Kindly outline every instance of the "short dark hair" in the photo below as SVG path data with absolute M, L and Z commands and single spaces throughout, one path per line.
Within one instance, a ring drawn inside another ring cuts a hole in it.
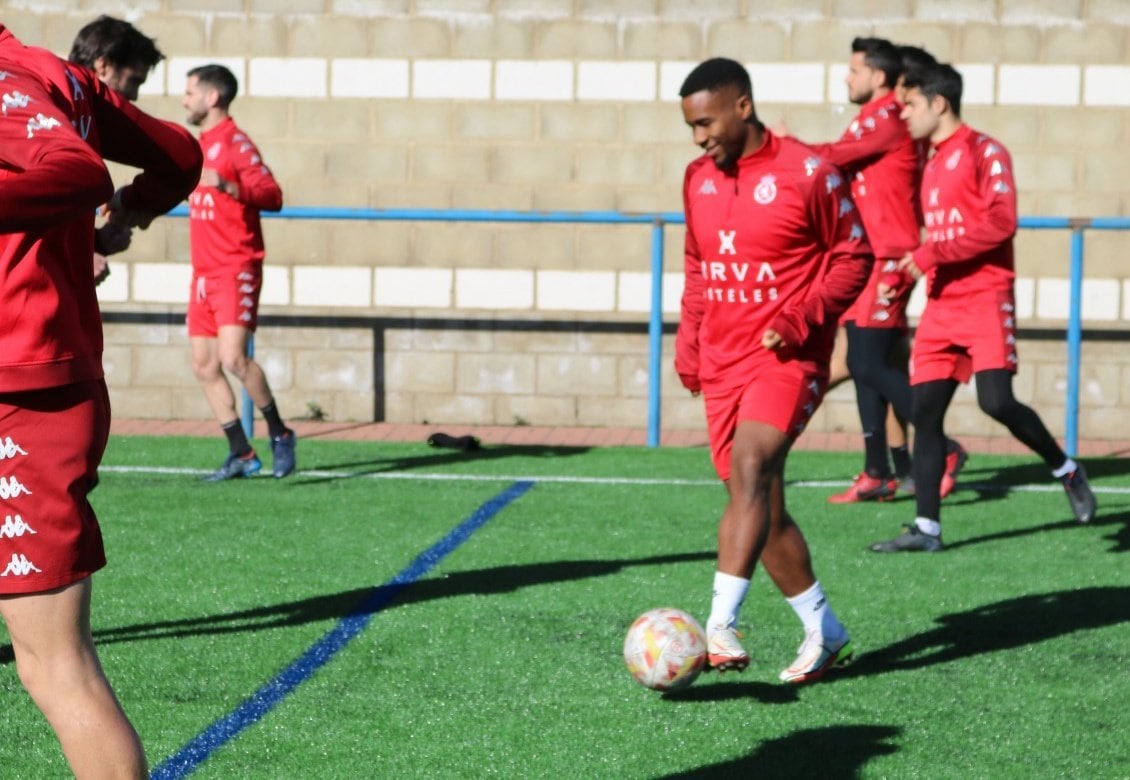
M 852 42 L 852 53 L 864 53 L 864 61 L 868 67 L 883 72 L 885 79 L 885 86 L 893 89 L 903 71 L 903 60 L 897 47 L 888 40 L 874 37 L 856 37 Z
M 748 72 L 742 64 L 728 58 L 712 58 L 701 63 L 693 69 L 683 82 L 678 95 L 683 98 L 700 91 L 708 91 L 713 92 L 726 87 L 734 87 L 742 94 L 752 97 L 752 85 Z
M 916 88 L 929 100 L 941 95 L 948 102 L 950 109 L 956 117 L 960 117 L 963 82 L 961 75 L 952 65 L 945 63 L 935 63 L 934 65 L 918 68 L 907 74 L 903 85 L 908 89 Z
M 143 34 L 128 22 L 108 16 L 103 15 L 81 28 L 75 38 L 68 58 L 70 62 L 93 69 L 97 60 L 103 59 L 113 67 L 128 67 L 140 64 L 151 69 L 166 56 L 158 49 L 154 39 Z
M 937 61 L 935 57 L 923 48 L 911 45 L 900 45 L 898 49 L 903 64 L 904 80 L 910 77 L 911 72 L 936 65 Z
M 192 68 L 187 72 L 186 77 L 194 77 L 201 83 L 216 89 L 218 94 L 218 104 L 220 108 L 226 109 L 234 99 L 238 91 L 238 81 L 232 72 L 224 66 L 219 64 L 207 64 Z

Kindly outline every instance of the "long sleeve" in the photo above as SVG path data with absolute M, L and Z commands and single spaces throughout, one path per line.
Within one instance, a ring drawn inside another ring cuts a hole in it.
M 236 181 L 239 187 L 238 200 L 244 204 L 263 211 L 279 211 L 284 203 L 281 189 L 267 166 L 263 164 L 260 153 L 254 144 L 244 134 L 237 134 L 232 143 L 239 144 L 231 159 L 236 171 Z
M 824 327 L 837 320 L 856 299 L 865 287 L 875 261 L 858 214 L 845 183 L 838 171 L 828 167 L 823 170 L 824 185 L 811 188 L 808 204 L 810 218 L 818 239 L 826 251 L 826 261 L 818 284 L 795 304 L 782 310 L 770 325 L 789 345 L 796 346 L 806 341 L 813 330 Z

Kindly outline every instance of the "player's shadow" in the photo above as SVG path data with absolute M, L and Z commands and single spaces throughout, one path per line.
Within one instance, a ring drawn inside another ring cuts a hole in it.
M 361 618 L 393 605 L 397 606 L 469 595 L 492 595 L 512 592 L 529 587 L 613 575 L 628 567 L 665 565 L 715 560 L 715 551 L 690 552 L 631 559 L 553 561 L 520 565 L 508 565 L 468 571 L 453 572 L 409 583 L 395 583 L 358 589 L 209 616 L 149 622 L 114 628 L 96 629 L 94 633 L 96 643 L 105 644 L 150 639 L 166 639 L 214 634 L 219 635 L 283 628 L 332 619 Z M 0 664 L 12 661 L 11 645 L 0 645 Z
M 1089 524 L 1084 525 L 1073 519 L 1057 521 L 1030 526 L 972 536 L 946 542 L 945 549 L 951 551 L 972 545 L 1001 541 L 1054 531 L 1077 532 L 1086 533 L 1088 528 L 1103 527 L 1110 527 L 1115 529 L 1113 533 L 1105 537 L 1115 543 L 1108 552 L 1130 552 L 1130 511 L 1121 511 L 1114 514 L 1104 514 L 1100 503 L 1099 516 Z M 1065 513 L 1069 514 L 1070 510 L 1066 508 Z
M 300 487 L 378 474 L 438 467 L 451 464 L 473 461 L 489 461 L 515 457 L 536 458 L 556 458 L 574 456 L 588 452 L 590 448 L 573 446 L 516 445 L 482 446 L 476 449 L 465 450 L 437 449 L 424 454 L 324 463 L 304 463 L 296 478 L 287 481 L 291 487 Z M 342 471 L 340 474 L 312 476 L 303 476 L 303 471 Z
M 863 654 L 853 665 L 839 672 L 833 679 L 854 676 L 867 676 L 915 669 L 962 660 L 970 657 L 1028 646 L 1080 631 L 1102 628 L 1130 621 L 1130 587 L 1092 587 L 1075 590 L 1029 595 L 997 602 L 970 610 L 942 616 L 936 619 L 937 627 Z M 1100 656 L 1108 654 L 1111 668 L 1119 668 L 1121 648 L 1096 645 L 1087 652 Z
M 834 726 L 796 731 L 786 736 L 763 741 L 747 756 L 682 772 L 662 776 L 659 780 L 755 778 L 759 780 L 793 780 L 797 778 L 819 778 L 823 780 L 851 780 L 860 776 L 865 765 L 874 758 L 897 753 L 898 746 L 887 742 L 901 735 L 902 730 L 896 726 L 859 724 Z

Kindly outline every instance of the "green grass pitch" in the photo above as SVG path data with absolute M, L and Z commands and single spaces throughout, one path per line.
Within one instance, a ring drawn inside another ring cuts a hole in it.
M 942 554 L 876 555 L 866 545 L 894 534 L 913 517 L 913 501 L 831 507 L 825 500 L 858 470 L 861 454 L 796 452 L 790 457 L 788 503 L 810 542 L 818 575 L 858 648 L 854 666 L 813 686 L 791 687 L 776 682 L 802 639 L 799 622 L 762 572 L 756 573 L 741 622 L 754 663 L 744 674 L 705 674 L 688 690 L 662 696 L 633 682 L 620 658 L 624 633 L 635 615 L 655 606 L 678 606 L 704 619 L 709 607 L 716 524 L 726 498 L 702 449 L 491 447 L 470 454 L 413 444 L 301 441 L 298 474 L 282 482 L 264 477 L 213 486 L 197 480 L 223 456 L 220 440 L 137 438 L 112 439 L 92 500 L 101 518 L 110 564 L 94 579 L 94 628 L 104 665 L 156 769 L 290 665 L 490 500 L 522 479 L 534 484 L 405 586 L 386 607 L 364 614 L 365 626 L 273 707 L 213 749 L 189 775 L 202 778 L 666 778 L 931 778 L 1130 777 L 1130 460 L 1086 461 L 1099 497 L 1099 519 L 1089 526 L 1077 525 L 1061 492 L 1034 459 L 973 454 L 955 494 L 943 503 L 946 549 Z M 19 685 L 4 630 L 0 629 L 0 778 L 69 777 L 54 737 Z

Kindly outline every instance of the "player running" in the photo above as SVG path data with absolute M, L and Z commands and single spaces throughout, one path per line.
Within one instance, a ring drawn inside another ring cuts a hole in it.
M 1012 435 L 1039 455 L 1063 485 L 1076 518 L 1085 524 L 1095 516 L 1096 503 L 1082 466 L 1066 456 L 1036 413 L 1013 396 L 1012 381 L 1018 366 L 1015 319 L 1013 236 L 1017 228 L 1016 192 L 1010 155 L 1001 143 L 961 122 L 962 77 L 951 65 L 941 64 L 912 73 L 906 79 L 907 98 L 903 115 L 912 137 L 930 141 L 932 151 L 922 176 L 921 202 L 926 228 L 925 242 L 901 261 L 900 268 L 927 280 L 927 303 L 916 332 L 912 356 L 913 421 L 916 431 L 914 452 L 917 481 L 915 522 L 896 538 L 870 547 L 876 552 L 942 551 L 939 490 L 946 453 L 941 423 L 958 385 L 974 377 L 980 409 L 1008 428 Z
M 711 611 L 707 626 L 709 664 L 718 670 L 743 669 L 750 663 L 737 630 L 738 613 L 758 559 L 803 623 L 805 636 L 796 659 L 778 676 L 792 684 L 816 679 L 852 656 L 850 636 L 830 607 L 820 583 L 816 580 L 805 538 L 785 507 L 783 474 L 788 451 L 820 403 L 828 375 L 828 364 L 837 318 L 861 292 L 874 262 L 843 174 L 798 142 L 772 134 L 756 117 L 748 72 L 734 60 L 717 58 L 703 62 L 688 75 L 680 91 L 684 118 L 705 154 L 687 166 L 683 192 L 687 228 L 685 242 L 685 284 L 674 365 L 685 388 L 704 395 L 714 468 L 729 490 L 729 500 L 718 527 L 718 555 Z

